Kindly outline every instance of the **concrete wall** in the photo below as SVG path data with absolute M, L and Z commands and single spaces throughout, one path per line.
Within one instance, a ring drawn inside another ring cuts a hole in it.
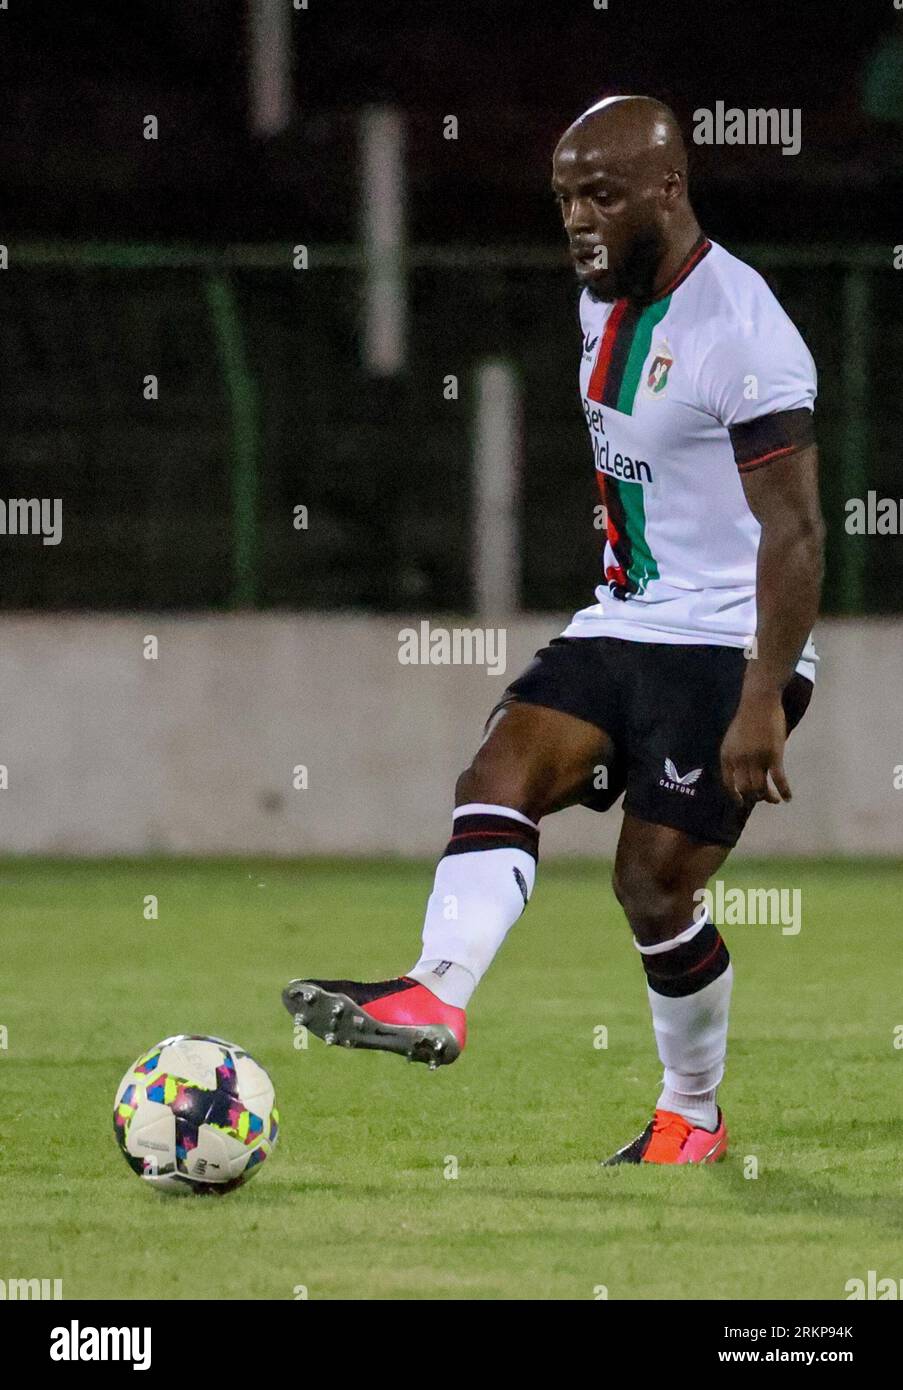
M 398 635 L 406 620 L 347 616 L 141 617 L 7 617 L 0 620 L 0 762 L 9 768 L 9 788 L 0 792 L 0 853 L 95 854 L 117 853 L 437 854 L 447 837 L 454 778 L 476 748 L 485 716 L 508 680 L 564 623 L 563 615 L 515 621 L 508 628 L 506 676 L 467 666 L 400 665 Z M 788 766 L 795 795 L 791 806 L 757 808 L 741 847 L 747 854 L 903 853 L 903 791 L 894 790 L 894 766 L 903 763 L 903 621 L 822 622 L 817 635 L 822 661 L 814 704 L 790 743 Z M 602 817 L 578 807 L 543 824 L 544 854 L 612 854 L 620 817 L 618 809 Z M 301 763 L 309 769 L 307 790 L 292 789 L 293 769 Z M 142 646 L 148 633 L 159 638 L 159 659 L 145 660 Z

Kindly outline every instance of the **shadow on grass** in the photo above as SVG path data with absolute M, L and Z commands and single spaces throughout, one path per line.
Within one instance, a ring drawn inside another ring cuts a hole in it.
M 697 1220 L 702 1207 L 716 1214 L 724 1205 L 724 1199 L 729 1197 L 732 1210 L 746 1217 L 805 1216 L 817 1211 L 822 1218 L 846 1222 L 858 1221 L 879 1225 L 884 1232 L 903 1231 L 903 1199 L 890 1193 L 858 1196 L 837 1192 L 827 1182 L 806 1178 L 786 1170 L 774 1169 L 756 1179 L 745 1179 L 741 1162 L 729 1159 L 704 1175 L 705 1188 L 697 1173 L 686 1172 L 668 1176 L 663 1184 L 662 1174 L 625 1167 L 600 1171 L 580 1190 L 563 1190 L 546 1187 L 520 1187 L 510 1183 L 511 1168 L 505 1173 L 505 1185 L 463 1182 L 460 1195 L 505 1205 L 523 1203 L 613 1208 L 622 1207 L 648 1210 L 650 1198 L 660 1194 L 672 1216 L 685 1210 L 688 1220 Z M 422 1196 L 428 1189 L 422 1183 L 368 1182 L 340 1179 L 314 1179 L 297 1181 L 272 1181 L 253 1195 L 255 1206 L 280 1206 L 293 1198 L 328 1194 L 339 1198 L 396 1203 Z

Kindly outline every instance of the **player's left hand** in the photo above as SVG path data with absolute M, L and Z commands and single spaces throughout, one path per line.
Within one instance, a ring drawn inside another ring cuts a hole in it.
M 737 712 L 725 735 L 721 750 L 721 766 L 723 781 L 728 791 L 739 804 L 749 807 L 761 801 L 777 804 L 791 799 L 791 791 L 783 767 L 783 752 L 786 739 L 786 719 L 780 694 L 772 696 L 743 697 Z

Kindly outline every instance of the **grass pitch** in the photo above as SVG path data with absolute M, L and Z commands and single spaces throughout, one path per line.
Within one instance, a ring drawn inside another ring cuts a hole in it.
M 875 864 L 738 864 L 723 875 L 728 886 L 785 886 L 802 891 L 802 931 L 791 937 L 774 925 L 724 928 L 737 973 L 728 1073 L 721 1095 L 733 1143 L 726 1163 L 704 1169 L 598 1168 L 597 1161 L 634 1136 L 648 1120 L 659 1080 L 640 963 L 610 891 L 607 865 L 542 865 L 534 898 L 475 997 L 468 1048 L 458 1063 L 433 1073 L 393 1056 L 329 1051 L 314 1037 L 299 1051 L 278 995 L 287 978 L 301 974 L 382 978 L 411 967 L 433 866 L 351 862 L 213 862 L 61 863 L 7 861 L 0 866 L 3 942 L 0 1032 L 0 1278 L 62 1278 L 65 1298 L 211 1298 L 318 1299 L 593 1299 L 604 1285 L 610 1299 L 844 1298 L 847 1279 L 901 1275 L 900 1053 L 893 1030 L 903 1023 L 898 964 L 903 867 Z M 122 1160 L 111 1133 L 113 1092 L 128 1063 L 156 1040 L 179 1031 L 221 1034 L 253 1052 L 273 1074 L 283 1126 L 276 1152 L 247 1186 L 222 1199 L 168 1199 L 144 1187 Z M 159 921 L 143 920 L 147 894 L 159 899 Z

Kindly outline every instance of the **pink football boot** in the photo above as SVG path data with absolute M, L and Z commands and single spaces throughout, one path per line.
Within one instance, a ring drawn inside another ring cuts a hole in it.
M 446 1004 L 422 984 L 406 976 L 386 981 L 370 983 L 342 980 L 294 980 L 283 991 L 283 1004 L 296 1020 L 330 1045 L 395 1052 L 428 1065 L 431 1070 L 456 1060 L 466 1044 L 466 1016 L 464 1010 Z
M 676 1113 L 658 1109 L 642 1134 L 607 1160 L 603 1160 L 603 1167 L 623 1163 L 656 1163 L 660 1164 L 713 1163 L 727 1155 L 728 1135 L 720 1107 L 718 1113 L 718 1124 L 714 1132 L 694 1126 L 684 1117 Z

